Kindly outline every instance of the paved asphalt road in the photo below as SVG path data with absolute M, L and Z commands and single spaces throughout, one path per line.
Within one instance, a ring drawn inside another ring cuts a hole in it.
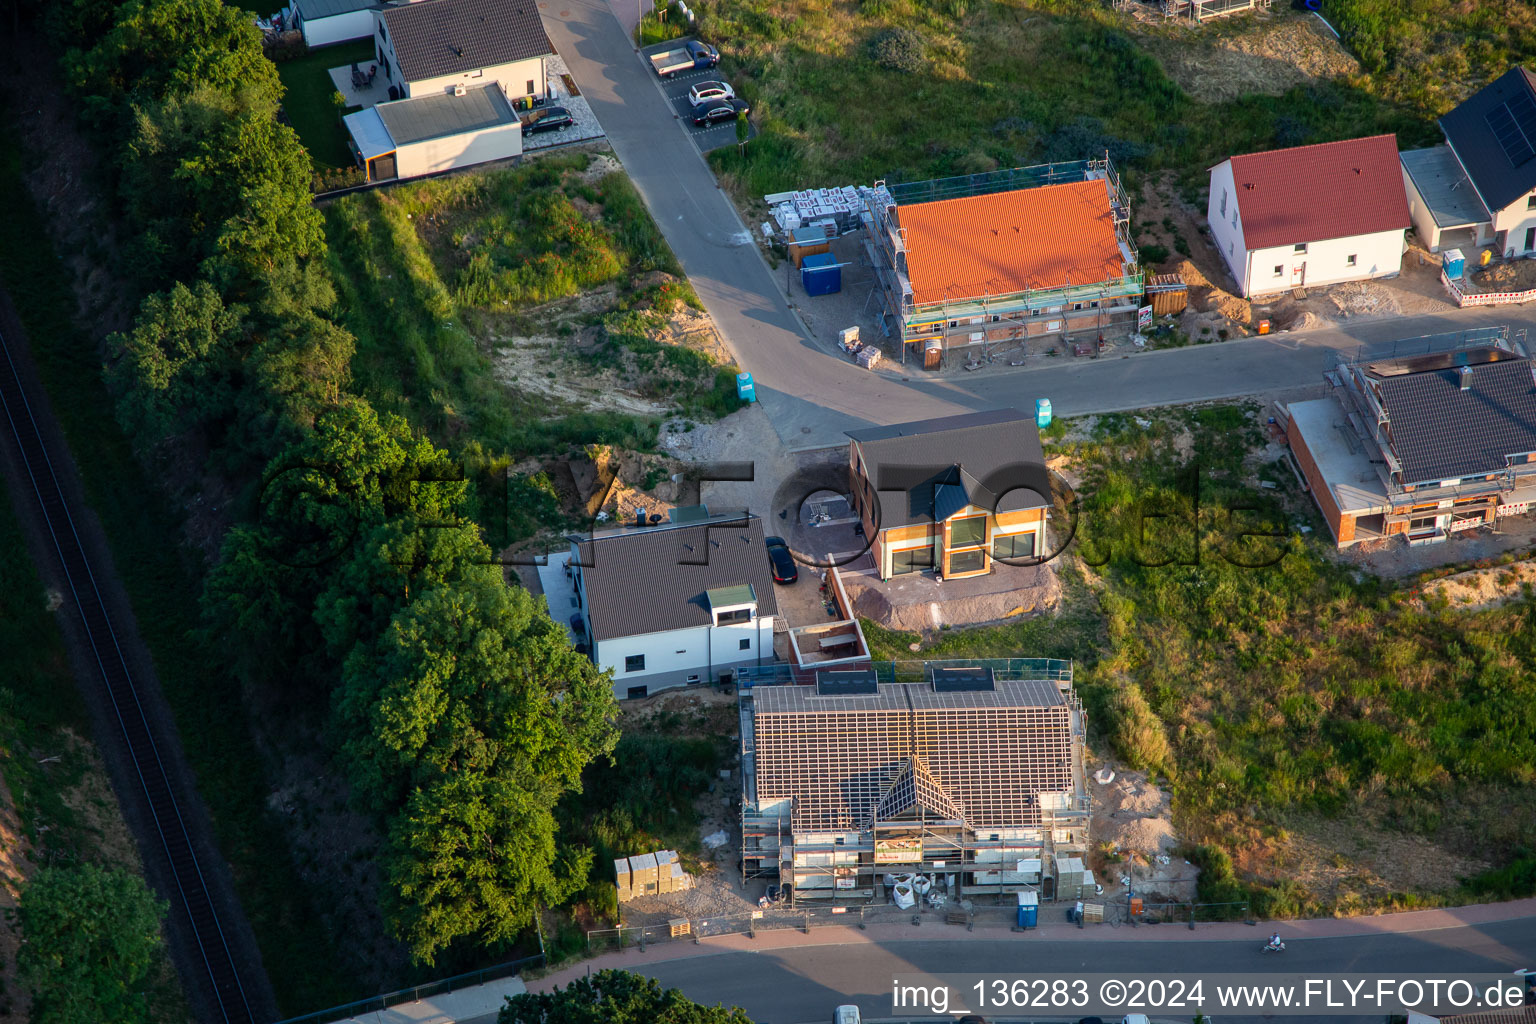
M 753 372 L 761 402 L 786 446 L 796 448 L 839 443 L 846 429 L 1007 405 L 1028 408 L 1035 397 L 1049 397 L 1058 415 L 1112 411 L 1318 385 L 1335 351 L 1352 352 L 1361 341 L 1391 340 L 1495 322 L 1536 331 L 1536 311 L 1512 308 L 1504 314 L 1483 310 L 1456 311 L 1435 317 L 1399 318 L 1328 330 L 1016 370 L 995 368 L 944 378 L 867 373 L 808 339 L 779 291 L 752 240 L 648 67 L 644 66 L 606 0 L 544 0 L 539 4 L 550 34 L 700 296 L 743 367 Z
M 1210 942 L 1157 940 L 1149 933 L 1145 941 L 1048 941 L 1034 935 L 972 941 L 922 940 L 773 949 L 757 953 L 730 953 L 670 961 L 635 968 L 703 1003 L 739 1004 L 756 1024 L 794 1024 L 829 1020 L 832 1006 L 856 1002 L 866 1016 L 893 1017 L 890 987 L 894 976 L 940 971 L 1015 977 L 1031 972 L 1146 972 L 1171 977 L 1195 971 L 1257 977 L 1261 973 L 1365 973 L 1425 978 L 1433 971 L 1487 972 L 1505 975 L 1536 960 L 1536 919 L 1528 919 L 1414 933 L 1291 941 L 1281 956 L 1261 955 L 1262 929 L 1255 928 L 1247 940 Z M 1208 1006 L 1205 1010 L 1224 1024 L 1246 1019 Z M 1351 1018 L 1318 1017 L 1339 1024 Z M 1380 1022 L 1380 1014 L 1358 1019 Z M 1188 1019 L 1193 1012 L 1171 1015 Z

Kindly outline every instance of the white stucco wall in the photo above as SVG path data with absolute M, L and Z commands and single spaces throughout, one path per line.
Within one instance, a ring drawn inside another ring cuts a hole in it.
M 528 95 L 544 95 L 546 91 L 545 63 L 541 57 L 480 69 L 469 72 L 414 81 L 407 84 L 409 96 L 420 96 L 449 91 L 456 85 L 475 86 L 494 81 L 501 85 L 505 95 L 513 101 Z M 531 79 L 535 85 L 532 92 L 528 91 L 527 84 Z
M 1246 288 L 1247 261 L 1241 223 L 1238 213 L 1235 183 L 1231 160 L 1226 160 L 1211 169 L 1207 217 L 1213 240 L 1237 283 L 1239 292 Z
M 1294 245 L 1254 250 L 1248 257 L 1249 281 L 1244 293 L 1249 296 L 1286 290 L 1297 285 L 1315 286 L 1394 275 L 1400 272 L 1402 257 L 1406 245 L 1404 229 L 1309 242 L 1305 253 L 1296 253 Z M 1275 276 L 1274 269 L 1277 265 L 1283 268 L 1279 277 Z M 1356 257 L 1353 267 L 1349 262 L 1350 255 Z
M 515 122 L 464 134 L 429 140 L 397 147 L 398 173 L 403 178 L 518 156 L 522 153 L 521 125 Z
M 323 18 L 302 20 L 301 31 L 307 45 L 314 48 L 351 40 L 369 37 L 374 31 L 375 12 L 367 9 Z
M 632 686 L 646 686 L 650 692 L 691 683 L 708 683 L 716 680 L 721 672 L 743 665 L 767 664 L 773 662 L 772 636 L 774 617 L 766 616 L 751 622 L 718 627 L 700 626 L 687 629 L 602 640 L 596 646 L 593 659 L 600 669 L 613 669 L 615 695 L 623 699 Z M 645 656 L 645 669 L 631 672 L 625 670 L 626 659 L 636 655 Z M 749 650 L 740 649 L 741 640 L 749 641 Z
M 1433 252 L 1438 252 L 1440 245 L 1440 230 L 1433 217 L 1406 168 L 1402 168 L 1405 188 L 1408 200 L 1410 217 L 1420 243 Z
M 1506 253 L 1512 248 L 1516 255 L 1536 251 L 1536 237 L 1529 247 L 1526 243 L 1526 235 L 1531 229 L 1536 228 L 1536 210 L 1528 209 L 1528 197 L 1522 196 L 1516 201 L 1495 214 L 1492 224 L 1493 232 L 1508 232 L 1502 246 Z

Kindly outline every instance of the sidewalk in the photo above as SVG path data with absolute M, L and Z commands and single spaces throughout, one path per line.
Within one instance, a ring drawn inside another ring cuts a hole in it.
M 492 1024 L 508 996 L 518 995 L 528 991 L 521 978 L 514 976 L 407 1003 L 399 1004 L 386 1010 L 367 1012 L 339 1019 L 335 1024 L 451 1024 L 455 1022 Z
M 1361 917 L 1262 923 L 1262 927 L 1233 923 L 1198 924 L 1193 931 L 1187 925 L 1171 924 L 1113 927 L 1102 924 L 1079 928 L 1063 920 L 1046 922 L 1022 935 L 1002 926 L 977 925 L 975 932 L 943 924 L 941 919 L 928 918 L 920 928 L 905 924 L 869 926 L 868 930 L 838 926 L 816 927 L 808 934 L 794 928 L 758 932 L 756 939 L 740 934 L 703 938 L 696 943 L 680 939 L 647 945 L 643 952 L 637 949 L 604 954 L 529 982 L 529 991 L 546 992 L 592 970 L 627 969 L 679 959 L 738 952 L 754 952 L 797 947 L 946 940 L 962 943 L 1005 939 L 1024 943 L 1053 942 L 1221 942 L 1252 939 L 1265 929 L 1278 930 L 1286 941 L 1426 932 L 1536 916 L 1536 898 L 1511 902 Z

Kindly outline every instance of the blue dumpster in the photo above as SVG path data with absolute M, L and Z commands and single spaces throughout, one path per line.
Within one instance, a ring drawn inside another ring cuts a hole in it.
M 1037 926 L 1038 920 L 1038 894 L 1034 892 L 1018 892 L 1017 897 L 1017 927 L 1022 928 L 1033 928 Z
M 805 256 L 801 266 L 803 288 L 809 296 L 832 294 L 841 291 L 841 266 L 831 253 L 819 253 Z
M 1042 430 L 1050 426 L 1052 419 L 1052 409 L 1050 399 L 1037 399 L 1036 406 L 1037 428 Z
M 755 386 L 751 372 L 742 372 L 737 375 L 738 398 L 744 402 L 755 402 Z

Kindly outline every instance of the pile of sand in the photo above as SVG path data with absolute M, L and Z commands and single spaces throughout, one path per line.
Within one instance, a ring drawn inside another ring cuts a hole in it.
M 1523 596 L 1527 587 L 1536 586 L 1536 562 L 1528 560 L 1490 568 L 1469 570 L 1426 583 L 1419 590 L 1421 606 L 1423 597 L 1443 596 L 1453 608 L 1469 611 L 1497 607 Z
M 1330 290 L 1328 297 L 1340 313 L 1341 317 L 1390 315 L 1399 312 L 1398 304 L 1389 289 L 1376 283 L 1361 281 L 1339 285 Z
M 1091 837 L 1117 852 L 1152 857 L 1168 853 L 1177 843 L 1171 820 L 1171 796 L 1151 783 L 1144 772 L 1118 773 L 1109 785 L 1092 784 L 1093 807 L 1091 825 Z
M 1199 312 L 1216 312 L 1244 330 L 1252 321 L 1252 308 L 1249 301 L 1233 294 L 1212 283 L 1191 260 L 1185 259 L 1179 263 L 1177 271 L 1188 287 L 1190 307 Z

